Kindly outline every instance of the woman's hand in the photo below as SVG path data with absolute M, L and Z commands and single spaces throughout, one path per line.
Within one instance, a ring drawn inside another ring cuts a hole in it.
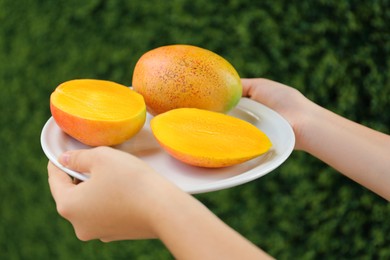
M 251 98 L 267 106 L 281 114 L 291 125 L 294 131 L 296 139 L 296 149 L 306 151 L 367 188 L 372 190 L 386 199 L 390 201 L 390 175 L 389 171 L 390 165 L 390 136 L 351 121 L 332 112 L 312 102 L 306 98 L 298 91 L 285 85 L 272 81 L 264 79 L 242 79 L 243 87 L 243 96 Z
M 236 259 L 240 258 L 249 259 L 271 259 L 268 255 L 248 241 L 229 227 L 208 210 L 204 205 L 163 178 L 142 161 L 132 155 L 107 147 L 100 147 L 88 150 L 80 150 L 68 152 L 61 156 L 60 161 L 64 166 L 77 171 L 90 174 L 90 178 L 86 181 L 75 185 L 69 176 L 51 163 L 48 165 L 50 189 L 57 205 L 58 212 L 72 224 L 79 239 L 84 240 L 98 239 L 105 241 L 132 239 L 159 238 L 177 259 Z
M 77 237 L 82 240 L 99 239 L 106 241 L 129 239 L 154 238 L 156 234 L 153 225 L 153 217 L 159 214 L 159 202 L 168 196 L 171 190 L 177 190 L 141 160 L 129 154 L 107 147 L 100 147 L 88 150 L 70 151 L 61 156 L 60 161 L 63 165 L 73 170 L 90 174 L 90 179 L 76 185 L 68 175 L 50 163 L 48 164 L 49 182 L 51 191 L 56 203 L 59 214 L 70 221 L 74 227 Z

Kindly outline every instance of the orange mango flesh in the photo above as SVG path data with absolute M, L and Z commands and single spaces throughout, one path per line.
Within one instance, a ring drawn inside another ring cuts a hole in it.
M 62 130 L 82 143 L 92 146 L 96 146 L 105 145 L 110 146 L 119 144 L 129 139 L 133 136 L 143 127 L 146 117 L 146 107 L 143 97 L 139 94 L 127 87 L 110 81 L 86 79 L 68 81 L 58 86 L 52 94 L 50 98 L 50 107 L 53 117 L 58 125 Z
M 240 100 L 242 93 L 242 87 L 241 80 L 236 70 L 227 60 L 213 52 L 199 47 L 188 45 L 169 45 L 154 49 L 144 54 L 138 61 L 134 69 L 132 83 L 134 90 L 138 92 L 144 96 L 149 112 L 154 115 L 162 113 L 175 108 L 188 107 L 204 109 L 224 113 L 232 109 Z
M 272 144 L 268 137 L 260 130 L 253 125 L 241 119 L 220 113 L 200 109 L 190 108 L 182 108 L 172 110 L 154 117 L 151 121 L 151 128 L 154 135 L 163 148 L 171 155 L 177 159 L 185 163 L 196 166 L 212 168 L 226 167 L 244 162 L 259 156 L 265 153 L 271 148 Z

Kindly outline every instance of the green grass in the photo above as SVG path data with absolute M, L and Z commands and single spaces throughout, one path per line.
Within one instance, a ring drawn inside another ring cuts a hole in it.
M 390 133 L 390 11 L 390 2 L 386 0 L 360 1 L 283 1 L 252 1 L 248 0 L 212 1 L 201 0 L 195 1 L 176 0 L 168 1 L 75 1 L 23 1 L 0 0 L 0 151 L 2 180 L 0 184 L 0 257 L 4 259 L 172 259 L 171 255 L 159 241 L 124 241 L 105 244 L 97 241 L 81 242 L 75 237 L 72 226 L 58 215 L 47 185 L 46 158 L 41 149 L 39 139 L 41 129 L 50 116 L 49 95 L 60 82 L 77 78 L 95 78 L 111 80 L 131 86 L 132 71 L 137 60 L 144 52 L 162 45 L 177 43 L 194 44 L 211 50 L 230 60 L 242 77 L 266 77 L 295 87 L 316 102 L 346 117 L 384 132 Z M 279 259 L 390 259 L 390 204 L 364 188 L 344 177 L 318 160 L 300 152 L 294 152 L 287 162 L 272 173 L 256 181 L 225 190 L 196 196 L 226 222 L 252 241 Z

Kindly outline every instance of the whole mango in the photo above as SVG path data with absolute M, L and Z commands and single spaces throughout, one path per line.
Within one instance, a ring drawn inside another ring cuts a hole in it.
M 196 46 L 188 45 L 167 45 L 151 50 L 142 55 L 134 68 L 132 85 L 134 90 L 143 95 L 148 110 L 151 114 L 156 115 L 177 108 L 196 108 L 225 113 L 237 105 L 242 95 L 242 86 L 240 78 L 234 67 L 225 59 L 219 55 L 211 51 Z

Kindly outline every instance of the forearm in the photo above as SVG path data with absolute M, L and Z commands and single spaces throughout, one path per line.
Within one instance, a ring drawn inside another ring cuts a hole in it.
M 389 201 L 390 199 L 390 136 L 376 131 L 341 117 L 313 103 L 310 103 L 307 116 L 301 134 L 301 148 L 323 161 L 353 180 L 370 189 Z
M 219 219 L 203 205 L 191 196 L 176 193 L 160 215 L 156 228 L 158 236 L 177 259 L 273 259 L 228 226 Z

